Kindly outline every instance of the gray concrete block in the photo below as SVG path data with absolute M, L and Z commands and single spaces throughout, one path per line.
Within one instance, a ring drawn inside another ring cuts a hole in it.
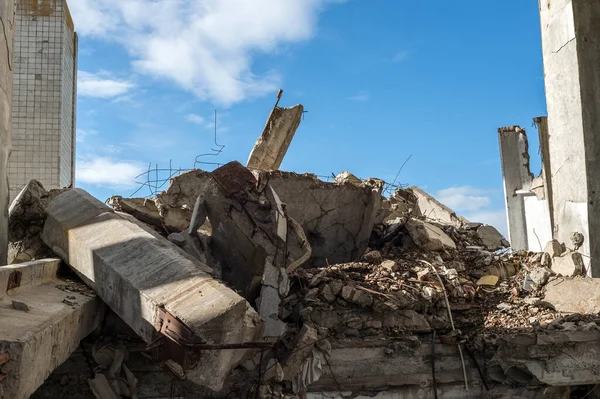
M 152 342 L 157 336 L 162 325 L 161 308 L 183 323 L 199 340 L 214 344 L 236 344 L 259 340 L 262 336 L 264 323 L 246 300 L 204 271 L 206 266 L 188 256 L 184 256 L 175 245 L 163 238 L 152 234 L 117 215 L 113 211 L 81 189 L 73 189 L 59 196 L 47 209 L 48 217 L 42 236 L 43 240 L 72 267 L 125 322 L 146 342 Z M 244 359 L 250 350 L 204 350 L 199 358 L 195 358 L 185 371 L 187 378 L 198 384 L 219 391 L 229 372 Z
M 99 326 L 104 316 L 105 306 L 85 285 L 81 287 L 58 279 L 56 275 L 60 259 L 29 262 L 0 268 L 0 337 L 0 356 L 8 354 L 8 361 L 0 366 L 0 398 L 26 399 L 39 387 L 54 370 L 68 358 L 78 346 L 80 341 Z M 20 302 L 30 309 L 26 312 L 12 308 L 13 302 Z

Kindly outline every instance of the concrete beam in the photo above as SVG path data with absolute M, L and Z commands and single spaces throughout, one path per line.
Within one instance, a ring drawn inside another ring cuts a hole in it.
M 10 193 L 8 182 L 8 160 L 10 155 L 11 145 L 11 133 L 12 115 L 11 111 L 13 74 L 12 69 L 14 61 L 13 45 L 14 33 L 14 26 L 15 0 L 0 0 L 0 16 L 4 29 L 0 30 L 0 40 L 7 44 L 0 46 L 0 158 L 0 265 L 7 264 L 8 242 L 8 212 Z
M 149 232 L 117 215 L 109 208 L 81 189 L 73 189 L 61 195 L 46 208 L 48 216 L 42 236 L 43 240 L 76 271 L 121 318 L 148 344 L 160 337 L 159 331 L 170 335 L 169 320 L 176 320 L 182 329 L 177 334 L 187 334 L 189 340 L 211 344 L 237 344 L 257 341 L 262 337 L 264 322 L 246 300 L 210 275 L 208 267 L 190 256 L 185 256 L 180 249 L 165 239 Z M 239 364 L 253 349 L 206 350 L 199 354 L 179 347 L 178 351 L 191 356 L 177 356 L 176 351 L 165 352 L 165 360 L 174 361 L 189 380 L 218 391 L 231 370 Z
M 304 109 L 302 105 L 298 105 L 288 108 L 274 107 L 270 114 L 262 134 L 257 140 L 247 162 L 247 167 L 251 169 L 270 171 L 279 169 L 282 162 L 300 123 Z
M 67 359 L 79 345 L 80 340 L 87 336 L 99 326 L 104 316 L 105 306 L 87 287 L 60 280 L 57 275 L 60 259 L 51 259 L 30 262 L 0 268 L 0 398 L 23 399 L 29 398 L 54 370 Z M 23 305 L 15 307 L 15 301 Z
M 542 169 L 542 176 L 544 183 L 544 190 L 545 198 L 548 204 L 551 226 L 555 226 L 553 212 L 554 212 L 552 196 L 552 190 L 551 165 L 549 141 L 548 120 L 547 116 L 533 118 L 537 127 L 541 153 Z
M 511 126 L 498 129 L 499 141 L 502 166 L 509 235 L 509 239 L 511 246 L 514 250 L 528 249 L 527 229 L 524 200 L 522 196 L 517 195 L 517 191 L 524 190 L 529 190 L 533 177 L 530 171 L 529 165 L 528 142 L 525 130 L 517 126 Z

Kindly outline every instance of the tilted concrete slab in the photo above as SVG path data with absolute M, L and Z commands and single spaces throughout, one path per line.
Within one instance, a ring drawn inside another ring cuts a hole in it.
M 302 105 L 298 105 L 288 108 L 274 107 L 270 114 L 262 134 L 256 142 L 247 162 L 247 168 L 268 171 L 278 169 L 282 162 L 300 123 L 304 109 Z
M 165 313 L 182 324 L 192 334 L 195 341 L 211 344 L 235 344 L 257 341 L 262 337 L 264 322 L 246 300 L 207 273 L 206 266 L 190 257 L 185 257 L 175 245 L 118 216 L 109 208 L 81 189 L 74 189 L 62 194 L 47 207 L 48 218 L 42 236 L 43 240 L 73 268 L 124 321 L 148 344 L 160 337 L 159 332 L 166 325 L 168 318 Z M 181 371 L 192 381 L 215 390 L 220 390 L 228 373 L 248 355 L 251 349 L 204 350 L 183 361 L 175 358 L 170 360 L 186 363 Z
M 329 264 L 342 263 L 359 259 L 367 248 L 377 213 L 381 206 L 381 194 L 367 186 L 358 187 L 352 184 L 342 184 L 326 183 L 309 174 L 300 175 L 292 172 L 275 171 L 273 172 L 255 172 L 259 179 L 260 190 L 267 184 L 273 188 L 286 207 L 286 213 L 303 227 L 312 250 L 311 259 L 307 262 L 310 266 L 319 267 Z
M 59 365 L 66 361 L 78 346 L 79 342 L 99 326 L 104 316 L 105 307 L 101 300 L 84 285 L 60 280 L 56 275 L 60 262 L 59 258 L 29 262 L 0 268 L 0 358 L 8 356 L 8 360 L 4 363 L 0 359 L 0 398 L 27 399 Z M 15 309 L 14 302 L 20 302 L 25 305 L 22 310 Z

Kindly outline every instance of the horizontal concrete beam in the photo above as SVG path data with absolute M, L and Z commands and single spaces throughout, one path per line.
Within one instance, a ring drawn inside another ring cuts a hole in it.
M 13 266 L 0 267 L 0 398 L 23 399 L 29 398 L 54 370 L 68 358 L 78 346 L 80 341 L 98 327 L 104 316 L 105 306 L 95 294 L 84 285 L 60 280 L 56 277 L 60 260 L 52 259 L 29 262 Z
M 197 342 L 212 344 L 235 344 L 257 341 L 262 337 L 264 322 L 245 299 L 207 273 L 208 267 L 190 256 L 186 256 L 171 242 L 121 217 L 83 190 L 74 189 L 62 194 L 47 207 L 48 216 L 42 236 L 47 245 L 63 258 L 147 344 L 160 338 L 159 331 L 182 335 L 181 327 Z M 182 361 L 174 352 L 164 354 L 181 366 L 186 377 L 196 383 L 220 391 L 226 376 L 252 351 L 251 349 L 205 350 L 198 356 L 187 357 Z

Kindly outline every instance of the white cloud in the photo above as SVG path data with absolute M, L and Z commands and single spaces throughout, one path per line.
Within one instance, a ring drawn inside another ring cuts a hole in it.
M 489 196 L 483 195 L 490 192 L 486 190 L 477 189 L 467 186 L 462 186 L 460 187 L 452 187 L 440 190 L 437 192 L 436 199 L 457 212 L 462 211 L 476 212 L 483 208 L 489 207 L 491 203 Z
M 106 38 L 122 44 L 133 57 L 132 63 L 139 72 L 159 78 L 166 78 L 202 98 L 225 106 L 274 91 L 280 86 L 280 77 L 275 71 L 261 71 L 259 75 L 252 67 L 253 56 L 260 53 L 270 53 L 285 45 L 310 39 L 314 35 L 319 14 L 327 4 L 343 2 L 344 0 L 185 0 L 157 1 L 153 0 L 78 0 L 70 4 L 76 27 L 80 35 Z
M 77 129 L 76 136 L 76 141 L 80 143 L 83 143 L 87 137 L 92 136 L 97 134 L 98 132 L 94 130 L 81 129 Z
M 195 114 L 189 114 L 186 116 L 186 120 L 193 123 L 198 124 L 204 124 L 205 120 L 205 118 L 199 115 Z
M 135 86 L 130 81 L 114 79 L 105 73 L 95 74 L 83 71 L 78 71 L 78 78 L 77 87 L 78 95 L 88 97 L 107 99 L 121 96 L 125 94 Z
M 131 188 L 136 186 L 135 177 L 145 172 L 145 165 L 137 161 L 129 161 L 121 160 L 117 161 L 108 157 L 94 157 L 85 157 L 77 161 L 76 176 L 77 182 L 100 186 L 104 186 L 112 188 Z
M 350 100 L 355 101 L 361 102 L 370 100 L 370 95 L 366 93 L 361 93 L 347 98 Z
M 508 230 L 507 227 L 506 213 L 504 209 L 488 209 L 491 205 L 491 200 L 489 196 L 493 191 L 483 189 L 479 189 L 468 186 L 459 186 L 444 189 L 437 191 L 435 198 L 443 204 L 449 207 L 470 221 L 483 223 L 496 227 L 506 238 Z

